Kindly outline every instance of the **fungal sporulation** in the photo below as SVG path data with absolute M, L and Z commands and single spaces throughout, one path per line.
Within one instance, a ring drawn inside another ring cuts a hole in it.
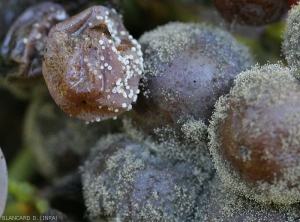
M 43 73 L 46 83 L 53 98 L 60 107 L 67 113 L 73 116 L 86 121 L 96 121 L 113 117 L 122 113 L 127 110 L 131 109 L 131 103 L 135 101 L 137 97 L 139 80 L 143 70 L 143 62 L 141 48 L 137 41 L 128 33 L 123 24 L 120 16 L 113 10 L 100 6 L 94 6 L 71 18 L 57 25 L 50 30 L 49 37 L 45 51 L 45 60 L 43 64 Z
M 188 221 L 193 213 L 196 203 L 197 195 L 201 189 L 201 183 L 199 183 L 195 174 L 196 169 L 194 165 L 183 161 L 175 164 L 169 159 L 162 156 L 157 152 L 150 149 L 156 145 L 149 140 L 139 142 L 132 140 L 125 134 L 114 134 L 106 137 L 102 137 L 91 151 L 90 156 L 81 169 L 82 174 L 83 194 L 87 210 L 87 214 L 91 220 L 96 220 L 102 216 L 107 216 L 112 221 Z M 198 172 L 204 174 L 200 169 Z
M 288 14 L 286 22 L 286 26 L 283 37 L 282 48 L 283 53 L 287 62 L 290 67 L 293 67 L 292 72 L 292 73 L 296 78 L 300 80 L 300 68 L 299 49 L 299 45 L 300 37 L 299 33 L 300 23 L 300 5 L 298 4 L 292 7 L 292 8 L 288 13 Z
M 180 130 L 182 122 L 191 117 L 197 120 L 203 120 L 206 125 L 211 117 L 215 101 L 222 95 L 228 93 L 233 83 L 233 79 L 239 72 L 244 70 L 252 65 L 252 58 L 247 48 L 235 40 L 233 36 L 229 33 L 218 28 L 213 28 L 203 24 L 175 22 L 164 25 L 142 35 L 139 41 L 141 43 L 144 56 L 145 73 L 142 79 L 140 88 L 142 92 L 137 103 L 134 107 L 136 113 L 135 120 L 143 131 L 153 134 L 153 130 L 157 128 L 165 128 L 167 125 L 174 129 Z
M 273 65 L 256 66 L 249 70 L 239 74 L 235 81 L 235 85 L 227 96 L 221 97 L 216 104 L 216 109 L 209 127 L 210 143 L 209 147 L 217 170 L 223 183 L 236 192 L 244 195 L 259 202 L 268 203 L 273 202 L 277 204 L 289 204 L 294 203 L 300 200 L 300 185 L 299 181 L 300 153 L 300 103 L 299 99 L 300 95 L 300 84 L 291 74 L 290 69 L 277 64 Z

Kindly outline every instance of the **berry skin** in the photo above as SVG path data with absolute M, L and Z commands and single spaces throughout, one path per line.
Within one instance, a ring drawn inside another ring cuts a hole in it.
M 12 72 L 7 74 L 8 81 L 17 81 L 29 83 L 34 83 L 33 79 L 38 79 L 42 78 L 42 64 L 43 56 L 49 30 L 54 25 L 68 18 L 69 17 L 65 11 L 60 5 L 49 2 L 45 2 L 29 8 L 17 18 L 10 28 L 5 38 L 1 47 L 1 54 L 7 64 L 13 67 Z
M 119 15 L 113 10 L 100 6 L 94 6 L 67 20 L 56 25 L 50 30 L 44 56 L 43 69 L 43 75 L 51 95 L 60 108 L 70 115 L 86 121 L 98 121 L 116 116 L 126 111 L 131 109 L 131 103 L 137 99 L 138 89 L 138 85 L 143 68 L 142 52 L 138 43 L 126 30 Z
M 236 22 L 243 25 L 250 25 L 255 26 L 264 25 L 278 21 L 287 10 L 288 6 L 287 0 L 214 0 L 214 4 L 221 15 L 223 17 L 229 22 Z
M 222 95 L 228 93 L 234 78 L 239 72 L 244 70 L 252 64 L 252 59 L 246 47 L 236 42 L 234 38 L 228 33 L 220 29 L 207 26 L 203 24 L 185 23 L 176 22 L 167 24 L 145 34 L 139 39 L 144 55 L 144 73 L 141 83 L 141 94 L 134 108 L 136 112 L 134 119 L 139 127 L 148 133 L 153 133 L 154 129 L 170 126 L 169 127 L 177 130 L 181 128 L 181 123 L 192 117 L 196 120 L 201 120 L 207 125 L 211 116 L 215 101 Z
M 230 188 L 242 194 L 251 199 L 264 203 L 290 204 L 300 200 L 300 176 L 299 172 L 300 162 L 300 103 L 299 99 L 300 95 L 300 84 L 291 74 L 290 69 L 285 68 L 278 64 L 273 65 L 267 65 L 260 67 L 256 66 L 250 70 L 241 73 L 237 78 L 233 87 L 228 96 L 221 97 L 216 104 L 216 108 L 208 131 L 210 140 L 209 148 L 213 157 L 217 171 L 222 181 Z

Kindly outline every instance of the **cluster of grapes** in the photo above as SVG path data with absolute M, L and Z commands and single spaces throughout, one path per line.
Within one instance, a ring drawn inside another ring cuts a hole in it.
M 7 66 L 11 66 L 11 73 L 6 76 L 4 81 L 31 84 L 44 79 L 46 83 L 31 88 L 32 100 L 26 116 L 25 129 L 25 140 L 33 149 L 43 175 L 57 185 L 80 177 L 87 214 L 91 221 L 296 221 L 300 216 L 300 208 L 298 203 L 300 199 L 300 105 L 300 88 L 299 35 L 295 35 L 300 27 L 300 6 L 293 1 L 215 0 L 214 4 L 221 15 L 232 24 L 238 23 L 252 26 L 265 25 L 279 20 L 289 10 L 282 46 L 285 61 L 274 64 L 257 65 L 248 48 L 239 42 L 228 32 L 220 28 L 198 23 L 171 22 L 145 33 L 136 41 L 124 27 L 122 17 L 114 9 L 101 6 L 93 6 L 69 18 L 67 11 L 57 3 L 45 2 L 27 9 L 10 28 L 2 44 L 1 55 Z

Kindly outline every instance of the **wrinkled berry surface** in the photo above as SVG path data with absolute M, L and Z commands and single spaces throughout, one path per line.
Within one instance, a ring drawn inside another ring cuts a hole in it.
M 11 81 L 21 79 L 24 81 L 32 81 L 33 78 L 41 78 L 43 56 L 49 30 L 54 25 L 68 18 L 68 15 L 60 5 L 49 2 L 45 2 L 28 8 L 24 13 L 20 15 L 10 28 L 1 46 L 1 54 L 7 64 L 15 68 L 11 73 L 7 73 L 8 77 Z
M 86 121 L 98 121 L 116 116 L 127 110 L 131 110 L 131 103 L 137 99 L 138 89 L 138 83 L 143 69 L 142 56 L 138 42 L 129 34 L 123 25 L 122 20 L 116 12 L 102 6 L 94 6 L 73 17 L 57 25 L 50 30 L 49 36 L 45 50 L 43 66 L 43 75 L 50 92 L 54 100 L 64 111 L 70 115 Z

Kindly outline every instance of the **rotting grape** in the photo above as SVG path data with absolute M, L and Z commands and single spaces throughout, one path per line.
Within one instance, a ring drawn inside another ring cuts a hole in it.
M 44 55 L 43 70 L 43 75 L 51 95 L 60 108 L 70 115 L 86 121 L 98 121 L 114 117 L 132 108 L 132 102 L 135 102 L 137 98 L 139 81 L 143 70 L 143 63 L 142 54 L 139 43 L 128 33 L 123 24 L 122 19 L 115 11 L 102 6 L 93 6 L 63 22 L 59 23 L 50 30 Z
M 251 25 L 255 26 L 264 25 L 278 21 L 288 9 L 288 0 L 214 0 L 214 4 L 221 15 L 224 18 L 229 22 L 235 22 L 240 24 Z
M 46 42 L 50 28 L 54 25 L 68 18 L 69 17 L 61 5 L 50 2 L 44 2 L 28 8 L 25 12 L 20 15 L 10 28 L 1 46 L 1 54 L 7 64 L 11 67 L 11 71 L 6 73 L 6 78 L 11 82 L 19 82 L 23 84 L 34 84 L 36 79 L 42 79 L 42 63 Z
M 194 208 L 196 203 L 197 193 L 201 190 L 201 185 L 194 174 L 195 169 L 191 164 L 184 162 L 175 163 L 166 158 L 163 158 L 151 148 L 154 144 L 148 142 L 138 143 L 133 141 L 125 135 L 121 134 L 114 134 L 100 139 L 95 147 L 91 152 L 90 157 L 82 168 L 83 192 L 88 213 L 91 219 L 95 219 L 102 215 L 108 215 L 108 219 L 122 221 L 188 221 L 193 215 Z
M 229 95 L 221 97 L 216 104 L 216 108 L 208 130 L 210 139 L 209 148 L 218 173 L 223 183 L 236 192 L 240 193 L 251 199 L 264 203 L 289 204 L 299 201 L 300 197 L 299 169 L 300 165 L 300 99 L 300 84 L 291 74 L 291 70 L 279 64 L 268 65 L 260 66 L 256 66 L 251 69 L 238 75 L 235 81 L 235 85 L 231 90 Z
M 13 0 L 9 1 L 0 1 L 0 19 L 1 23 L 0 30 L 0 42 L 2 42 L 2 41 L 5 36 L 11 25 L 18 16 L 24 12 L 27 8 L 39 3 L 41 1 L 39 0 Z
M 215 101 L 222 95 L 228 93 L 234 78 L 239 72 L 244 70 L 253 64 L 253 60 L 248 50 L 248 48 L 237 42 L 231 34 L 218 28 L 213 28 L 204 24 L 174 22 L 157 28 L 142 35 L 139 40 L 144 54 L 144 74 L 141 81 L 140 88 L 142 93 L 140 94 L 137 102 L 134 106 L 135 115 L 134 120 L 141 129 L 148 133 L 153 134 L 153 131 L 158 128 L 169 127 L 178 131 L 186 120 L 193 118 L 197 121 L 200 120 L 207 124 L 211 116 Z
M 8 1 L 0 1 L 0 19 L 1 23 L 0 30 L 0 42 L 1 42 L 14 21 L 26 10 L 29 8 L 39 4 L 43 2 L 47 2 L 51 4 L 55 4 L 49 1 L 45 0 L 10 0 Z M 68 13 L 73 14 L 77 11 L 85 7 L 86 7 L 87 4 L 91 2 L 91 0 L 56 0 L 52 2 L 54 2 L 61 5 Z

